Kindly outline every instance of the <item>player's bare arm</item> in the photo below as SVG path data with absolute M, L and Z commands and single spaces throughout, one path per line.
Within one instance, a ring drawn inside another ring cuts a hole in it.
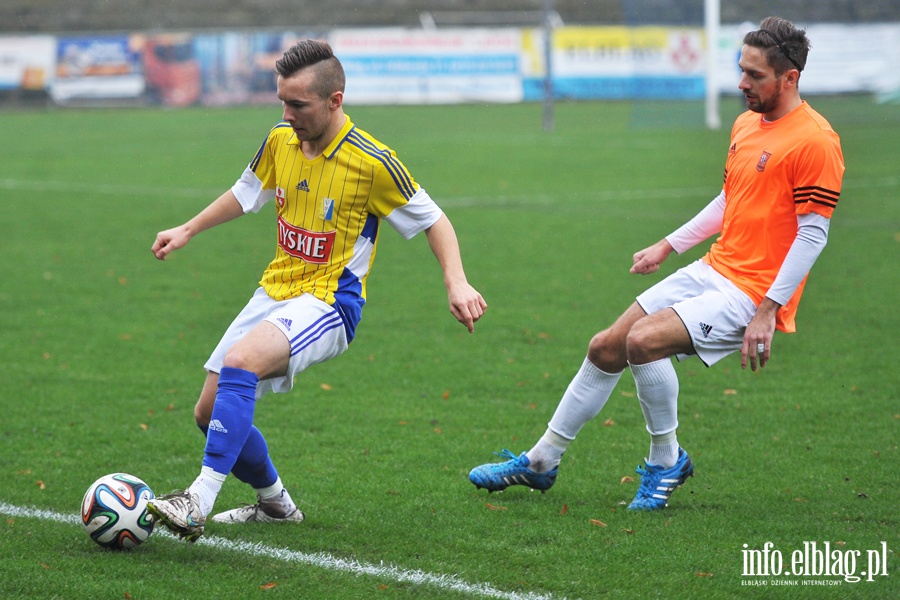
M 443 271 L 444 281 L 447 291 L 450 310 L 454 317 L 467 328 L 471 334 L 474 330 L 474 323 L 479 320 L 486 310 L 487 304 L 479 292 L 468 283 L 463 267 L 457 238 L 453 226 L 446 216 L 442 215 L 440 219 L 425 231 L 428 242 Z
M 776 314 L 781 305 L 767 297 L 762 300 L 757 311 L 746 328 L 741 353 L 741 369 L 746 369 L 749 360 L 751 370 L 757 371 L 757 364 L 760 369 L 769 361 L 772 341 L 776 325 Z
M 633 265 L 629 271 L 633 274 L 650 274 L 658 271 L 660 264 L 666 260 L 670 253 L 674 250 L 671 244 L 664 238 L 655 244 L 634 254 L 633 259 Z
M 245 213 L 231 189 L 229 189 L 197 215 L 187 222 L 179 226 L 158 233 L 151 249 L 155 257 L 160 260 L 164 260 L 169 253 L 185 246 L 194 235 L 240 216 Z

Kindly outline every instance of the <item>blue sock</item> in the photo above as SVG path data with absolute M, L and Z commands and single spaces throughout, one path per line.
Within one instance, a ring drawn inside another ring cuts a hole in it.
M 255 489 L 263 489 L 272 485 L 278 480 L 278 474 L 269 456 L 266 441 L 259 430 L 253 426 L 243 447 L 231 471 L 238 480 L 249 485 Z M 197 425 L 206 437 L 208 430 L 208 426 Z
M 213 469 L 217 473 L 227 474 L 231 472 L 247 440 L 253 425 L 253 418 L 255 406 L 255 393 L 259 378 L 254 373 L 241 369 L 224 367 L 220 373 L 217 393 L 207 433 L 207 442 L 202 465 Z

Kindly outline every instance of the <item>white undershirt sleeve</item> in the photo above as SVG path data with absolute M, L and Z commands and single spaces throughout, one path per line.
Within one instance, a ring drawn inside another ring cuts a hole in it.
M 807 275 L 826 244 L 831 220 L 815 213 L 810 213 L 797 216 L 798 226 L 797 235 L 788 252 L 775 280 L 765 296 L 783 306 L 787 303 L 797 288 Z
M 406 239 L 410 239 L 420 232 L 434 225 L 444 213 L 422 187 L 419 189 L 408 202 L 408 203 L 395 209 L 388 215 L 384 219 Z
M 275 190 L 266 190 L 262 188 L 262 183 L 248 166 L 244 171 L 241 177 L 232 187 L 232 191 L 243 209 L 244 213 L 257 212 L 269 201 L 275 196 Z
M 715 234 L 720 232 L 722 228 L 725 208 L 725 194 L 723 189 L 708 205 L 689 221 L 665 238 L 677 253 L 681 254 Z

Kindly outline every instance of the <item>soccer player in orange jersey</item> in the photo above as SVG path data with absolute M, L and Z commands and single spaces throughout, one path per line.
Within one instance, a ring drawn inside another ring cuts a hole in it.
M 381 223 L 386 222 L 408 239 L 423 231 L 443 273 L 451 314 L 471 332 L 487 306 L 480 293 L 468 283 L 461 261 L 457 238 L 449 220 L 390 149 L 356 126 L 343 112 L 344 70 L 327 43 L 307 39 L 293 46 L 276 62 L 277 94 L 283 105 L 283 120 L 273 128 L 236 184 L 185 224 L 159 233 L 150 249 L 159 260 L 188 243 L 196 234 L 260 208 L 274 199 L 277 222 L 277 254 L 261 277 L 260 287 L 229 328 L 205 365 L 208 374 L 195 409 L 195 419 L 208 438 L 199 476 L 187 490 L 154 499 L 148 508 L 153 517 L 183 538 L 194 542 L 200 535 L 227 474 L 231 473 L 255 489 L 258 503 L 212 516 L 214 522 L 301 522 L 304 516 L 285 488 L 271 460 L 265 438 L 253 424 L 255 401 L 268 391 L 288 392 L 296 375 L 312 365 L 343 354 L 353 338 L 366 297 L 366 279 L 373 261 Z
M 805 32 L 783 18 L 769 17 L 762 21 L 758 30 L 746 33 L 739 63 L 742 74 L 739 86 L 750 110 L 736 118 L 727 154 L 723 191 L 690 221 L 665 238 L 634 255 L 631 274 L 655 273 L 672 251 L 682 253 L 715 234 L 720 234 L 705 256 L 645 291 L 611 326 L 592 337 L 584 363 L 568 387 L 544 434 L 532 449 L 518 456 L 505 449 L 501 454 L 507 462 L 483 465 L 471 470 L 470 481 L 494 492 L 516 484 L 546 491 L 554 484 L 562 455 L 587 421 L 599 414 L 626 366 L 631 370 L 651 441 L 644 467 L 637 468 L 642 482 L 629 510 L 664 509 L 673 490 L 693 474 L 693 463 L 676 438 L 678 380 L 670 358 L 695 355 L 708 366 L 739 350 L 742 368 L 760 369 L 770 360 L 774 330 L 793 332 L 796 311 L 808 273 L 826 243 L 830 218 L 839 198 L 844 167 L 839 138 L 827 121 L 800 98 L 798 86 L 810 46 Z

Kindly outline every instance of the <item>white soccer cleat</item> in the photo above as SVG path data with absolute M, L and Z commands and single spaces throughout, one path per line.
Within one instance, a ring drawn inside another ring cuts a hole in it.
M 153 517 L 154 521 L 158 522 L 168 528 L 176 535 L 190 542 L 195 542 L 203 533 L 205 522 L 205 518 L 202 514 L 197 496 L 190 494 L 189 490 L 184 490 L 150 500 L 147 505 L 147 513 Z
M 292 509 L 283 505 L 280 496 L 268 502 L 258 497 L 258 502 L 253 505 L 249 505 L 219 513 L 211 517 L 212 521 L 218 523 L 232 523 L 262 522 L 269 523 L 302 522 L 305 518 L 305 514 L 294 505 Z

